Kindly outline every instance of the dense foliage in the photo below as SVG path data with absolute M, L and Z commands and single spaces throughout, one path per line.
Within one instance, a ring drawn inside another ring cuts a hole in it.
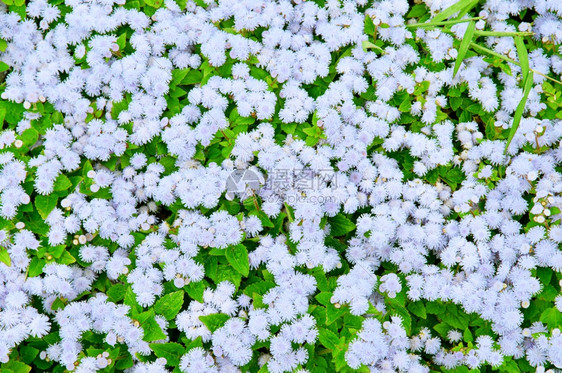
M 562 2 L 549 0 L 306 0 L 2 0 L 0 7 L 0 275 L 0 370 L 9 373 L 37 371 L 222 372 L 467 372 L 471 371 L 528 372 L 562 368 L 562 213 L 562 55 Z

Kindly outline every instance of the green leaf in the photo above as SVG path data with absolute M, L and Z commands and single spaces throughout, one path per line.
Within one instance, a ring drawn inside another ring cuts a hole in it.
M 183 304 L 183 300 L 184 292 L 181 290 L 167 294 L 161 298 L 155 303 L 154 308 L 155 312 L 164 316 L 168 320 L 173 319 L 181 309 Z
M 196 282 L 191 282 L 186 286 L 184 288 L 188 294 L 190 298 L 194 299 L 202 303 L 204 302 L 203 297 L 204 290 L 208 287 L 209 284 L 204 280 Z
M 499 63 L 498 67 L 504 72 L 510 76 L 512 76 L 512 71 L 510 65 L 505 63 Z
M 163 0 L 145 0 L 145 3 L 150 6 L 156 8 L 160 8 L 163 3 Z
M 22 132 L 22 133 L 20 137 L 24 144 L 29 147 L 30 146 L 34 145 L 37 141 L 39 136 L 39 134 L 37 130 L 33 128 L 29 128 Z
M 320 138 L 318 137 L 311 136 L 307 136 L 305 140 L 306 145 L 310 147 L 314 147 L 319 142 Z
M 380 51 L 384 51 L 383 50 L 382 48 L 367 40 L 363 40 L 365 41 L 362 41 L 362 48 L 365 52 L 369 49 L 375 49 Z
M 319 127 L 315 126 L 311 126 L 313 127 L 304 128 L 303 131 L 305 133 L 310 136 L 317 138 L 321 137 L 322 133 L 322 131 Z
M 449 331 L 450 329 L 451 331 L 451 327 L 444 323 L 438 323 L 432 328 L 435 330 L 442 336 L 440 337 L 446 338 Z
M 5 51 L 7 47 L 7 42 L 3 39 L 0 38 L 0 52 L 5 52 Z
M 539 267 L 536 271 L 537 276 L 540 280 L 542 282 L 543 286 L 545 286 L 549 284 L 552 278 L 553 274 L 553 270 L 549 268 L 543 267 Z
M 500 372 L 513 373 L 519 373 L 522 371 L 521 370 L 515 361 L 513 361 L 511 357 L 506 357 L 505 356 L 503 364 L 498 367 Z
M 533 84 L 533 72 L 529 72 L 525 81 L 523 97 L 518 105 L 514 115 L 513 123 L 509 133 L 504 153 L 506 153 L 513 138 L 517 130 L 523 114 L 528 96 Z
M 184 96 L 187 92 L 183 89 L 179 87 L 174 87 L 176 88 L 171 89 L 169 93 L 170 96 L 173 97 L 178 98 Z
M 261 294 L 259 295 L 264 295 L 267 291 L 276 286 L 277 285 L 273 282 L 269 281 L 258 281 L 260 282 L 256 282 L 249 285 L 244 288 L 243 293 L 249 296 L 250 296 L 254 293 Z
M 28 277 L 34 277 L 40 275 L 42 272 L 43 267 L 45 266 L 46 262 L 44 259 L 39 259 L 41 258 L 34 257 L 31 261 L 29 265 L 27 275 L 28 273 Z
M 320 304 L 325 305 L 331 304 L 331 298 L 333 295 L 333 293 L 331 292 L 321 292 L 315 296 L 315 298 Z
M 126 40 L 127 36 L 126 32 L 123 32 L 117 39 L 116 43 L 119 47 L 120 50 L 122 50 L 125 48 L 126 44 Z
M 2 61 L 0 61 L 0 72 L 3 72 L 9 69 L 10 67 L 9 65 Z
M 0 126 L 2 126 L 4 122 L 5 116 L 6 118 L 7 111 L 5 107 L 0 107 Z
M 281 123 L 281 127 L 282 131 L 288 134 L 294 134 L 295 130 L 296 130 L 297 124 L 296 123 L 284 124 L 286 123 Z
M 520 64 L 521 66 L 522 74 L 522 78 L 525 82 L 527 78 L 530 70 L 529 69 L 529 65 L 528 54 L 527 49 L 522 38 L 523 37 L 517 36 L 513 38 L 516 46 Z
M 127 1 L 125 5 L 124 6 L 125 9 L 140 9 L 140 2 L 136 0 L 132 0 L 134 1 Z
M 412 302 L 408 304 L 408 310 L 414 314 L 415 315 L 421 318 L 426 319 L 427 316 L 425 307 L 422 301 L 415 301 L 417 302 Z
M 431 301 L 426 303 L 426 307 L 427 313 L 437 315 L 443 313 L 445 310 L 445 305 L 441 303 L 435 301 Z
M 339 339 L 338 335 L 330 330 L 322 328 L 321 327 L 318 331 L 318 338 L 321 344 L 327 348 L 333 350 L 334 350 L 339 343 Z
M 58 297 L 52 302 L 51 307 L 52 311 L 56 311 L 60 309 L 64 309 L 65 305 L 65 301 L 59 297 Z
M 546 286 L 545 286 L 543 292 L 542 290 L 538 296 L 541 299 L 543 299 L 550 302 L 554 302 L 554 299 L 556 299 L 556 296 L 560 294 L 560 292 L 556 290 L 555 286 L 550 285 Z
M 11 265 L 11 260 L 8 252 L 7 249 L 3 248 L 0 248 L 0 262 L 4 263 L 6 266 L 10 267 Z
M 469 316 L 457 306 L 449 303 L 446 307 L 446 311 L 439 315 L 438 316 L 442 321 L 456 329 L 463 330 L 467 328 L 470 320 Z
M 161 343 L 163 344 L 155 343 L 151 343 L 150 347 L 154 352 L 157 357 L 166 359 L 167 365 L 171 366 L 175 366 L 179 365 L 180 360 L 185 352 L 185 348 L 181 345 L 177 343 Z
M 228 281 L 232 282 L 237 289 L 239 287 L 242 279 L 242 274 L 232 267 L 232 265 L 218 265 L 215 280 L 216 283 L 219 283 L 223 281 Z
M 399 111 L 404 112 L 410 112 L 411 108 L 411 99 L 408 95 L 401 103 L 399 106 Z
M 120 113 L 128 108 L 129 102 L 126 98 L 122 100 L 113 104 L 111 112 L 111 115 L 113 119 L 117 119 Z M 85 178 L 85 174 L 84 172 L 84 176 Z
M 195 70 L 190 70 L 185 77 L 181 82 L 180 85 L 190 85 L 200 83 L 202 80 L 202 73 L 200 70 L 194 69 Z
M 139 322 L 141 326 L 144 331 L 144 335 L 143 340 L 150 342 L 157 340 L 161 340 L 166 338 L 166 336 L 155 319 L 155 314 L 153 309 L 150 310 L 137 315 L 136 318 Z
M 456 13 L 462 11 L 466 13 L 477 4 L 479 0 L 473 0 L 467 3 L 466 0 L 459 0 L 454 4 L 439 13 L 434 17 L 429 20 L 433 23 L 436 22 L 440 22 L 445 20 L 449 18 Z
M 445 180 L 448 181 L 455 183 L 459 183 L 463 181 L 465 177 L 465 173 L 461 169 L 457 167 L 453 167 L 448 169 L 444 168 L 441 170 L 445 172 L 440 172 L 441 177 Z
M 560 328 L 562 324 L 562 312 L 561 312 L 555 307 L 551 307 L 553 308 L 548 308 L 542 312 L 542 313 L 540 317 L 540 321 L 547 325 L 549 329 Z
M 467 52 L 471 42 L 474 35 L 475 27 L 475 21 L 470 21 L 465 32 L 459 48 L 457 58 L 454 66 L 453 77 L 455 77 L 465 56 Z
M 140 307 L 136 299 L 135 293 L 132 290 L 131 286 L 128 286 L 125 292 L 123 304 L 130 306 L 135 310 L 139 309 Z
M 187 0 L 175 0 L 176 4 L 177 3 L 181 10 L 184 10 L 185 9 L 187 4 Z
M 466 328 L 463 333 L 463 338 L 465 342 L 471 342 L 473 341 L 473 337 L 471 332 L 469 328 Z
M 107 293 L 109 300 L 113 302 L 117 302 L 122 301 L 124 297 L 128 287 L 126 285 L 122 284 L 115 284 L 108 289 Z
M 450 97 L 450 98 L 449 102 L 452 109 L 455 110 L 456 110 L 462 105 L 463 99 L 459 97 Z
M 248 276 L 249 272 L 249 263 L 248 252 L 246 248 L 242 243 L 237 245 L 228 247 L 226 250 L 226 257 L 230 265 L 237 271 L 244 276 Z
M 2 365 L 2 371 L 3 373 L 5 369 L 8 370 L 8 369 L 14 372 L 15 373 L 27 373 L 31 371 L 31 367 L 28 365 L 22 362 L 12 360 L 7 363 Z
M 330 302 L 326 307 L 326 324 L 327 326 L 331 324 L 337 320 L 347 312 L 347 307 L 339 306 L 339 308 L 334 305 Z
M 72 182 L 68 179 L 68 177 L 63 174 L 60 174 L 55 181 L 54 186 L 54 191 L 57 192 L 66 190 L 72 186 Z
M 412 7 L 409 11 L 406 16 L 408 18 L 417 18 L 423 16 L 428 13 L 428 10 L 424 3 L 420 4 L 417 4 Z
M 115 363 L 115 371 L 123 371 L 129 368 L 132 368 L 134 363 L 133 362 L 132 357 L 130 354 L 126 354 L 124 359 L 118 360 Z
M 58 259 L 59 258 L 63 255 L 64 251 L 65 251 L 66 245 L 62 244 L 64 245 L 59 245 L 48 248 L 48 251 L 53 257 Z
M 46 219 L 52 210 L 56 207 L 58 198 L 56 195 L 50 195 L 42 196 L 44 195 L 39 195 L 35 197 L 35 201 L 34 203 L 37 211 L 43 219 Z
M 326 326 L 331 324 L 338 319 L 347 312 L 347 307 L 340 306 L 336 307 L 335 305 L 331 303 L 331 298 L 333 294 L 332 292 L 321 292 L 314 297 L 318 302 L 326 307 Z
M 218 314 L 214 314 L 203 316 L 199 316 L 200 321 L 212 332 L 213 332 L 222 327 L 230 317 L 228 315 L 220 313 L 216 313 Z
M 342 236 L 352 231 L 356 228 L 356 225 L 343 214 L 341 213 L 333 217 L 327 219 L 331 227 L 330 232 L 332 236 L 337 237 Z
M 345 357 L 346 348 L 337 348 L 336 351 L 332 351 L 333 360 L 336 372 L 342 372 L 340 371 L 349 372 L 349 370 L 343 370 L 347 367 L 348 367 Z M 327 370 L 322 370 L 321 368 L 320 372 L 332 371 L 331 370 L 333 369 Z M 363 370 L 355 370 L 358 372 L 366 372 Z M 366 371 L 369 372 L 369 370 Z
M 246 117 L 239 116 L 232 122 L 238 126 L 247 125 L 253 124 L 256 120 L 255 118 L 251 117 Z
M 370 35 L 374 33 L 375 31 L 375 27 L 372 19 L 369 15 L 365 15 L 364 29 L 364 33 L 367 35 Z
M 31 363 L 39 353 L 39 349 L 32 347 L 28 345 L 23 345 L 22 343 L 19 348 L 20 355 L 22 359 L 22 361 L 26 363 L 27 364 Z
M 61 258 L 57 260 L 57 263 L 62 264 L 68 265 L 76 262 L 76 260 L 73 255 L 69 252 L 68 251 L 64 251 L 62 254 Z
M 398 304 L 394 304 L 390 306 L 390 310 L 389 310 L 391 315 L 398 315 L 400 316 L 402 320 L 402 324 L 407 334 L 410 335 L 411 331 L 411 326 L 412 322 L 411 317 L 406 308 Z

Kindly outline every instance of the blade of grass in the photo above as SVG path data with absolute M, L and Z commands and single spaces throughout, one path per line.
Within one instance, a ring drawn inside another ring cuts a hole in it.
M 460 19 L 470 11 L 474 6 L 478 4 L 478 0 L 477 1 L 471 2 L 468 3 L 464 8 L 460 10 L 456 17 L 453 19 L 457 20 Z
M 410 24 L 406 24 L 405 26 L 409 28 L 414 27 L 412 28 L 419 27 L 429 27 L 440 26 L 453 25 L 482 19 L 482 17 L 474 17 L 470 18 L 455 20 L 448 21 L 434 22 L 418 23 Z
M 506 32 L 488 31 L 484 31 L 476 30 L 475 33 L 476 35 L 483 36 L 504 37 L 512 37 L 527 36 L 531 36 L 535 34 L 532 32 Z
M 506 56 L 496 52 L 488 48 L 482 46 L 471 41 L 470 46 L 473 48 L 480 51 L 494 56 L 514 64 L 520 67 L 520 63 Z
M 466 11 L 465 14 L 477 4 L 479 0 L 472 0 L 467 5 L 466 0 L 460 0 L 436 15 L 431 21 L 434 22 L 438 22 L 443 21 L 449 18 L 456 13 L 462 11 Z
M 522 65 L 518 62 L 504 55 L 498 53 L 488 48 L 484 47 L 481 46 L 471 41 L 470 46 L 476 50 L 492 55 L 512 64 L 519 66 L 521 66 Z M 529 71 L 539 75 L 547 79 L 562 85 L 562 81 L 557 80 L 539 71 L 533 69 L 529 69 Z
M 518 36 L 514 38 L 514 40 L 517 50 L 523 78 L 526 82 L 527 76 L 529 72 L 529 66 L 528 53 L 526 47 L 522 38 Z
M 453 77 L 455 77 L 465 56 L 467 52 L 474 35 L 475 27 L 475 22 L 471 21 L 468 25 L 461 42 L 455 63 L 453 73 Z
M 514 114 L 513 123 L 509 133 L 505 149 L 503 154 L 507 154 L 508 149 L 511 142 L 517 130 L 521 120 L 529 93 L 532 87 L 533 81 L 533 72 L 529 72 L 526 79 L 525 78 L 525 83 L 523 97 L 518 105 Z

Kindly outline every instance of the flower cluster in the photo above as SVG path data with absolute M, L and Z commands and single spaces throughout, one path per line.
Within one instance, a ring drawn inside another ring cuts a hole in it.
M 562 370 L 562 81 L 562 56 L 562 5 L 556 1 L 315 0 L 66 0 L 62 2 L 4 0 L 0 4 L 0 276 L 0 371 L 25 371 L 230 372 L 398 371 L 426 373 L 439 370 L 496 369 L 501 372 Z

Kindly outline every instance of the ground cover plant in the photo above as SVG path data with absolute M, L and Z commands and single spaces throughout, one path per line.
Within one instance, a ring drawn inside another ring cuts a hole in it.
M 562 368 L 562 295 L 562 82 L 562 2 L 554 0 L 355 0 L 63 0 L 2 0 L 0 7 L 0 365 L 1 372 L 347 372 L 553 372 Z

